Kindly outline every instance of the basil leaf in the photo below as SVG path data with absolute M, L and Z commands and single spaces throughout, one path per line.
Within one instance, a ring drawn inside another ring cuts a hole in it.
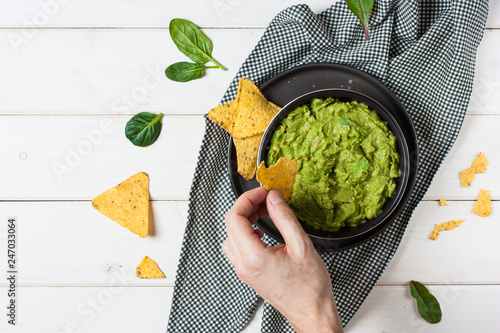
M 172 20 L 169 25 L 169 31 L 171 37 L 178 49 L 194 62 L 203 64 L 211 61 L 224 71 L 226 68 L 220 64 L 214 59 L 212 57 L 212 53 L 213 47 L 211 42 L 198 28 L 198 27 L 191 22 L 187 20 L 177 18 Z
M 441 309 L 439 303 L 435 297 L 431 294 L 425 286 L 418 282 L 411 280 L 410 285 L 411 294 L 417 301 L 417 305 L 419 313 L 423 319 L 430 323 L 437 323 L 441 320 L 442 314 Z
M 142 112 L 133 116 L 127 123 L 125 129 L 125 135 L 133 144 L 137 146 L 144 147 L 148 146 L 152 144 L 156 141 L 160 134 L 162 126 L 162 122 L 163 114 L 156 115 L 148 112 Z
M 182 62 L 178 62 L 173 64 L 166 68 L 165 74 L 170 80 L 180 82 L 185 82 L 200 78 L 204 75 L 204 69 L 209 68 L 217 68 L 217 66 L 205 66 L 199 63 Z
M 374 6 L 374 0 L 346 0 L 347 6 L 351 11 L 360 21 L 365 33 L 366 40 L 369 40 L 368 27 L 368 21 L 369 15 L 372 10 Z

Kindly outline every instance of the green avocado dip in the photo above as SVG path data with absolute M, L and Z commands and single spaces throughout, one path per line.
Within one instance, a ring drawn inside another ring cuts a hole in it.
M 314 99 L 310 104 L 297 107 L 282 122 L 278 130 L 273 134 L 266 161 L 267 166 L 274 165 L 281 156 L 290 159 L 298 158 L 298 171 L 289 204 L 299 219 L 314 228 L 329 231 L 336 231 L 345 226 L 355 226 L 375 217 L 380 213 L 386 200 L 394 195 L 396 187 L 394 178 L 400 176 L 399 163 L 395 137 L 378 115 L 364 104 L 356 101 L 342 102 L 332 98 Z

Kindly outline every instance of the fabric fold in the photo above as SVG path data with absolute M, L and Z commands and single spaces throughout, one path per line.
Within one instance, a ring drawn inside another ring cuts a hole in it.
M 242 66 L 220 102 L 225 103 L 235 98 L 238 79 L 245 77 L 259 85 L 284 70 L 303 64 L 321 62 L 342 64 L 354 67 L 375 76 L 397 95 L 407 109 L 415 125 L 420 147 L 420 165 L 415 188 L 406 206 L 394 223 L 378 236 L 355 248 L 321 255 L 330 273 L 340 315 L 344 326 L 348 323 L 376 283 L 397 249 L 413 211 L 425 193 L 440 165 L 457 137 L 467 109 L 473 83 L 476 51 L 483 34 L 488 10 L 488 1 L 451 0 L 426 0 L 418 1 L 378 0 L 370 18 L 370 40 L 366 41 L 360 24 L 348 9 L 344 1 L 339 1 L 321 14 L 315 15 L 307 5 L 297 5 L 284 10 L 275 17 L 252 52 Z M 190 194 L 188 218 L 174 290 L 174 294 L 167 332 L 239 332 L 250 319 L 260 300 L 256 292 L 238 280 L 233 268 L 220 250 L 225 238 L 224 216 L 235 200 L 228 177 L 227 155 L 229 135 L 208 119 Z M 293 332 L 293 327 L 273 308 L 265 302 L 261 332 Z M 276 245 L 275 241 L 266 236 L 265 240 L 268 245 Z

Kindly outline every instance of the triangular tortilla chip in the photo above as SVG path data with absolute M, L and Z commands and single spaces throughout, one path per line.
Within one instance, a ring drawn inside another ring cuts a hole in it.
M 491 213 L 491 206 L 490 191 L 482 189 L 481 189 L 477 200 L 475 204 L 474 205 L 472 212 L 478 215 L 478 216 L 485 217 L 489 216 Z
M 145 256 L 137 267 L 136 270 L 136 276 L 143 279 L 150 279 L 165 278 L 164 274 L 159 267 L 156 262 L 147 256 Z
M 264 161 L 262 161 L 257 171 L 257 180 L 269 190 L 274 189 L 278 190 L 286 201 L 290 200 L 293 187 L 298 169 L 298 160 L 296 159 L 290 160 L 281 156 L 275 165 L 268 168 L 265 167 Z
M 106 191 L 92 200 L 92 206 L 104 215 L 143 238 L 148 234 L 149 210 L 149 180 L 147 175 L 143 172 L 139 172 L 116 186 Z
M 231 102 L 218 106 L 210 110 L 207 117 L 217 124 L 225 130 L 230 133 L 233 131 L 234 124 L 234 120 L 237 114 L 237 110 L 235 106 L 236 105 L 235 101 L 231 101 Z
M 262 133 L 251 137 L 241 139 L 237 138 L 234 138 L 233 141 L 236 148 L 237 156 L 238 173 L 243 176 L 246 180 L 250 180 L 254 177 L 257 166 L 257 161 L 259 146 L 263 135 Z
M 239 84 L 236 101 L 237 116 L 234 120 L 234 127 L 230 133 L 233 138 L 244 138 L 253 136 L 264 132 L 276 113 L 280 110 L 280 108 L 266 99 L 257 86 L 252 83 L 249 79 L 244 78 L 239 80 Z
M 477 156 L 477 157 L 472 164 L 472 166 L 475 170 L 475 173 L 484 173 L 485 170 L 487 165 L 488 165 L 488 161 L 485 156 L 481 153 Z

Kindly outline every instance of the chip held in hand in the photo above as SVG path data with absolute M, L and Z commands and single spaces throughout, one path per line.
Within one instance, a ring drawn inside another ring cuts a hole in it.
M 139 172 L 112 188 L 104 192 L 92 200 L 92 206 L 104 215 L 143 238 L 147 237 L 149 225 L 149 180 L 147 175 L 143 172 Z
M 298 160 L 296 159 L 290 160 L 281 156 L 275 165 L 268 168 L 266 168 L 263 160 L 257 171 L 257 180 L 269 190 L 274 189 L 278 190 L 282 195 L 285 201 L 289 201 L 291 197 L 293 187 L 295 182 L 295 178 L 298 171 Z

